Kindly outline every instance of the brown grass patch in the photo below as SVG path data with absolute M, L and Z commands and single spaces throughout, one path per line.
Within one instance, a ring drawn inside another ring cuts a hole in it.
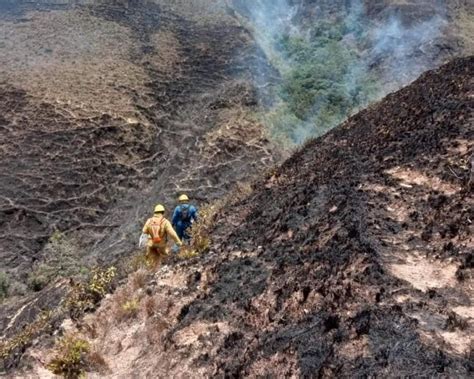
M 140 299 L 134 296 L 133 292 L 130 287 L 125 287 L 116 292 L 113 298 L 113 303 L 111 307 L 112 318 L 118 322 L 123 322 L 136 317 L 139 312 L 140 303 Z
M 160 343 L 163 332 L 165 330 L 169 327 L 169 323 L 161 315 L 157 314 L 152 317 L 146 320 L 145 328 L 146 332 L 146 336 L 149 343 L 152 344 Z
M 95 347 L 88 355 L 87 357 L 88 367 L 90 371 L 92 371 L 97 372 L 101 374 L 105 374 L 110 371 L 110 370 L 109 366 L 101 352 L 99 352 Z
M 145 300 L 144 305 L 145 316 L 150 317 L 154 316 L 157 310 L 157 302 L 155 298 L 153 297 L 149 297 Z
M 137 291 L 137 290 L 145 287 L 149 278 L 149 273 L 144 269 L 139 269 L 138 271 L 132 274 L 130 280 L 133 291 Z

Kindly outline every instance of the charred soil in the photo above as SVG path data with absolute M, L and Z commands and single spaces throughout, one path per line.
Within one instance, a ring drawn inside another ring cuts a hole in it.
M 426 73 L 414 83 L 355 116 L 325 136 L 309 142 L 278 169 L 254 184 L 251 195 L 232 197 L 219 218 L 211 251 L 202 257 L 164 267 L 150 280 L 138 281 L 132 277 L 126 285 L 104 302 L 96 314 L 89 315 L 75 328 L 93 343 L 108 363 L 111 377 L 209 376 L 228 377 L 256 376 L 347 377 L 383 376 L 472 377 L 473 290 L 472 237 L 473 203 L 469 159 L 473 152 L 472 85 L 474 57 L 456 60 L 435 71 Z M 116 314 L 117 304 L 134 297 L 140 312 L 125 320 Z M 47 352 L 33 350 L 30 354 L 40 360 L 46 360 Z M 45 373 L 38 363 L 33 372 Z

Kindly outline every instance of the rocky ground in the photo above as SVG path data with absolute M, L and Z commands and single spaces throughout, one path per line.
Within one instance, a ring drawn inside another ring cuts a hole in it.
M 240 192 L 231 197 L 213 231 L 214 242 L 208 254 L 183 263 L 169 263 L 151 279 L 145 271 L 136 272 L 125 285 L 103 303 L 100 309 L 77 325 L 65 324 L 63 328 L 70 333 L 74 330 L 92 343 L 105 362 L 98 377 L 222 376 L 231 377 L 271 375 L 290 377 L 418 376 L 467 378 L 472 376 L 473 290 L 473 203 L 469 161 L 473 151 L 473 115 L 472 84 L 474 61 L 473 57 L 456 60 L 436 71 L 426 73 L 413 84 L 357 115 L 325 136 L 310 142 L 275 171 L 255 183 L 251 192 Z M 33 349 L 29 361 L 35 368 L 21 375 L 48 376 L 43 364 L 51 357 L 46 351 Z M 139 305 L 135 314 L 124 314 L 121 304 L 134 298 Z

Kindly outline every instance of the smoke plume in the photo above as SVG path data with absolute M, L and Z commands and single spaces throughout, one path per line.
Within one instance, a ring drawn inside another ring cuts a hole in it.
M 277 91 L 275 106 L 266 118 L 267 123 L 276 137 L 284 137 L 294 143 L 300 143 L 309 137 L 320 135 L 335 126 L 357 110 L 416 79 L 421 73 L 439 63 L 436 42 L 442 35 L 443 28 L 446 24 L 444 7 L 433 8 L 427 17 L 428 10 L 422 17 L 412 17 L 408 23 L 405 18 L 411 16 L 408 9 L 392 8 L 387 7 L 377 14 L 370 14 L 364 2 L 357 0 L 329 3 L 323 0 L 312 1 L 266 0 L 241 0 L 233 2 L 239 12 L 248 18 L 252 26 L 255 38 L 273 65 L 280 71 L 283 91 Z M 314 102 L 303 109 L 298 104 Z M 305 96 L 305 91 L 312 97 Z

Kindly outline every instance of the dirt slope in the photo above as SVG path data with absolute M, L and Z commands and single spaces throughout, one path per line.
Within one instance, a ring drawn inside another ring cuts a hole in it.
M 471 377 L 473 373 L 471 336 L 474 330 L 473 302 L 474 298 L 472 221 L 474 200 L 468 186 L 470 168 L 468 161 L 473 152 L 473 89 L 474 57 L 456 60 L 438 70 L 426 73 L 414 83 L 355 116 L 325 136 L 310 142 L 266 178 L 254 184 L 251 194 L 235 194 L 216 220 L 212 251 L 201 258 L 164 267 L 151 281 L 144 272 L 135 273 L 126 285 L 105 301 L 96 314 L 87 316 L 79 326 L 65 326 L 65 330 L 75 329 L 92 343 L 108 364 L 108 369 L 96 377 L 202 377 L 207 376 L 232 377 L 269 375 L 283 377 L 349 377 L 376 376 Z M 30 353 L 34 369 L 21 375 L 48 376 L 41 363 L 48 360 L 48 351 L 33 349 Z M 139 305 L 138 313 L 124 318 L 121 304 L 135 298 Z
M 0 247 L 1 270 L 8 276 L 10 296 L 29 294 L 32 287 L 42 287 L 55 277 L 48 274 L 69 276 L 95 264 L 111 264 L 134 250 L 138 233 L 153 204 L 159 201 L 172 208 L 177 191 L 185 191 L 201 202 L 220 196 L 234 183 L 278 159 L 261 125 L 252 115 L 259 106 L 255 85 L 258 81 L 247 65 L 258 65 L 264 70 L 271 70 L 247 31 L 217 6 L 203 17 L 197 13 L 206 3 L 184 4 L 177 9 L 170 7 L 173 2 L 163 0 L 157 3 L 102 1 L 92 5 L 79 5 L 86 2 L 52 1 L 38 3 L 1 1 L 0 28 Z M 0 326 L 6 326 L 12 313 L 9 307 L 21 307 L 24 300 L 15 298 L 0 308 Z M 30 322 L 36 311 L 17 319 L 23 323 Z M 53 309 L 58 299 L 50 298 Z M 44 264 L 51 266 L 45 274 Z

